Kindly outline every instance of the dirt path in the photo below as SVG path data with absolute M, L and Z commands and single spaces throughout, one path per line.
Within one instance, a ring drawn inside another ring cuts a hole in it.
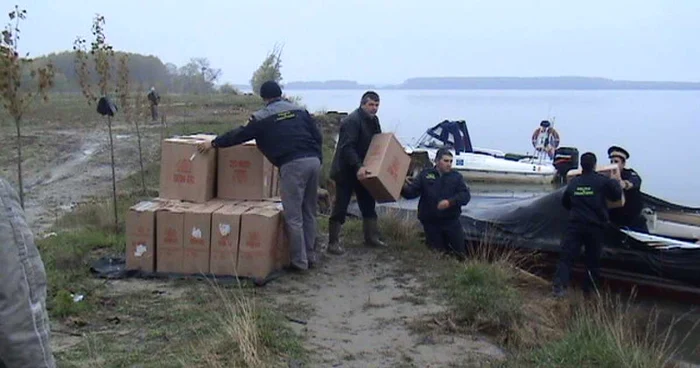
M 502 357 L 503 353 L 499 348 L 482 339 L 424 331 L 414 328 L 445 309 L 438 297 L 422 286 L 414 274 L 408 273 L 398 260 L 381 251 L 366 249 L 349 249 L 347 254 L 340 257 L 327 255 L 319 267 L 305 275 L 286 276 L 267 285 L 263 291 L 278 303 L 283 310 L 285 305 L 304 306 L 295 310 L 286 311 L 291 318 L 306 321 L 306 325 L 295 323 L 296 329 L 306 338 L 306 344 L 312 352 L 313 367 L 454 367 L 477 366 L 490 358 Z
M 25 211 L 32 230 L 37 234 L 45 232 L 56 220 L 62 214 L 68 211 L 77 203 L 94 195 L 107 195 L 111 189 L 111 175 L 109 138 L 104 128 L 30 131 L 24 133 L 25 146 L 23 147 L 26 160 L 24 166 Z M 116 132 L 114 136 L 117 181 L 139 170 L 138 155 L 138 143 L 135 135 L 119 133 L 121 127 L 115 127 Z M 144 148 L 144 157 L 150 157 L 158 149 L 157 140 L 160 136 L 151 132 L 144 135 L 142 144 Z M 16 181 L 16 169 L 13 155 L 0 168 L 10 181 Z M 13 137 L 7 137 L 3 142 L 14 146 Z

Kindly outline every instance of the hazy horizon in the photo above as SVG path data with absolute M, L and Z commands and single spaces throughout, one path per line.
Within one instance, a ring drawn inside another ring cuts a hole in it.
M 429 3 L 397 0 L 371 1 L 360 0 L 332 3 L 314 0 L 293 3 L 280 1 L 228 3 L 211 0 L 176 4 L 162 0 L 139 3 L 129 0 L 118 3 L 82 3 L 75 0 L 52 2 L 44 0 L 25 0 L 18 5 L 28 11 L 28 17 L 21 27 L 20 51 L 35 56 L 70 49 L 76 36 L 89 37 L 92 19 L 96 12 L 105 15 L 107 40 L 115 49 L 158 56 L 161 60 L 183 66 L 192 57 L 206 57 L 223 72 L 220 82 L 247 83 L 252 74 L 275 44 L 284 45 L 282 74 L 285 81 L 351 80 L 363 84 L 398 84 L 409 78 L 449 76 L 488 77 L 543 77 L 574 76 L 607 78 L 616 80 L 693 82 L 700 81 L 700 48 L 692 46 L 700 28 L 700 2 L 688 0 L 669 2 L 658 0 L 609 2 L 598 0 L 582 3 L 565 3 L 553 0 L 542 0 L 526 4 L 518 1 L 492 0 L 459 1 L 437 0 Z M 7 4 L 4 15 L 11 10 L 14 4 Z

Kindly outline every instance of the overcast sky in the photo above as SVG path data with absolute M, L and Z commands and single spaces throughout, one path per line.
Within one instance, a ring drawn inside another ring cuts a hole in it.
M 208 57 L 214 67 L 223 69 L 222 81 L 245 83 L 275 43 L 284 44 L 283 81 L 345 79 L 368 83 L 398 83 L 409 77 L 431 76 L 596 76 L 618 79 L 700 81 L 700 0 L 509 0 L 374 0 L 304 0 L 290 1 L 268 0 L 200 0 L 196 1 L 164 0 L 79 1 L 75 0 L 16 0 L 29 14 L 22 28 L 21 50 L 36 55 L 70 48 L 76 35 L 89 36 L 92 17 L 99 12 L 105 16 L 108 41 L 117 49 L 159 56 L 163 61 L 183 65 L 192 57 Z M 2 0 L 3 12 L 11 10 L 15 2 Z

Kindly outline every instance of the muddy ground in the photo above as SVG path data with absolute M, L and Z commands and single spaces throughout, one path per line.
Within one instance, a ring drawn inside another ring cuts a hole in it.
M 296 328 L 304 337 L 308 347 L 313 351 L 314 367 L 458 367 L 481 366 L 484 362 L 503 356 L 503 352 L 496 346 L 479 337 L 450 334 L 439 325 L 447 306 L 397 258 L 388 252 L 358 247 L 350 249 L 344 256 L 326 256 L 318 269 L 313 270 L 308 275 L 288 277 L 268 285 L 264 291 L 281 305 L 299 305 L 291 318 L 307 321 L 307 325 L 295 324 Z
M 72 209 L 76 204 L 94 197 L 111 196 L 111 165 L 109 139 L 106 127 L 96 126 L 82 129 L 58 129 L 36 128 L 25 129 L 23 137 L 25 209 L 30 226 L 36 234 L 41 235 L 63 214 Z M 123 124 L 117 122 L 114 127 L 115 175 L 118 182 L 139 170 L 138 145 L 137 137 Z M 12 151 L 3 149 L 1 153 L 0 175 L 16 184 L 17 180 L 17 169 L 15 157 L 16 137 L 9 134 L 3 134 L 0 139 L 0 147 L 13 147 Z M 160 132 L 153 128 L 147 128 L 142 136 L 142 147 L 145 160 L 152 159 L 159 149 Z

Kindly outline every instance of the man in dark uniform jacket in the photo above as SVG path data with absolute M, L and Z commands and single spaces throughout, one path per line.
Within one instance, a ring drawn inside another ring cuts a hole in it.
M 642 214 L 643 205 L 641 189 L 642 179 L 635 170 L 626 168 L 626 163 L 630 156 L 626 150 L 617 146 L 613 146 L 608 149 L 608 154 L 610 162 L 619 166 L 625 198 L 625 204 L 623 207 L 611 209 L 610 214 L 611 222 L 621 227 L 627 228 L 631 230 L 645 233 L 649 232 L 646 221 Z
M 461 213 L 461 207 L 467 205 L 470 200 L 470 191 L 460 173 L 452 170 L 453 154 L 448 150 L 443 148 L 437 151 L 434 167 L 423 170 L 415 180 L 408 179 L 401 192 L 403 198 L 412 199 L 420 196 L 418 207 L 418 218 L 423 226 L 427 244 L 432 249 L 456 254 L 463 259 L 466 255 L 464 230 L 459 220 Z
M 363 228 L 365 243 L 370 246 L 381 247 L 387 245 L 380 239 L 377 222 L 376 201 L 360 181 L 368 175 L 369 171 L 362 165 L 368 150 L 373 136 L 382 132 L 381 127 L 377 114 L 380 100 L 378 94 L 372 91 L 367 91 L 362 95 L 360 107 L 344 118 L 341 124 L 338 141 L 331 168 L 330 176 L 334 180 L 336 192 L 331 215 L 329 221 L 329 241 L 328 252 L 337 255 L 344 253 L 344 249 L 340 243 L 340 230 L 346 219 L 347 209 L 353 193 L 356 195 L 357 202 L 363 218 Z
M 599 279 L 599 259 L 602 251 L 604 239 L 604 230 L 609 221 L 608 209 L 606 200 L 617 201 L 622 198 L 622 191 L 619 181 L 605 176 L 595 171 L 597 158 L 593 153 L 586 152 L 581 157 L 582 174 L 569 182 L 562 196 L 562 204 L 569 212 L 567 227 L 562 240 L 562 251 L 554 282 L 554 295 L 559 296 L 563 295 L 570 279 L 570 272 L 574 261 L 579 254 L 581 246 L 585 246 L 585 263 L 588 274 L 584 286 L 584 291 L 589 292 Z
M 260 87 L 260 96 L 267 103 L 265 107 L 255 112 L 246 124 L 217 137 L 210 142 L 205 142 L 199 145 L 199 150 L 205 152 L 212 148 L 223 148 L 238 145 L 254 139 L 259 150 L 274 166 L 279 167 L 280 175 L 280 192 L 289 238 L 292 270 L 302 271 L 312 267 L 317 261 L 315 251 L 317 195 L 322 159 L 322 137 L 314 120 L 306 109 L 281 98 L 282 94 L 281 88 L 275 81 L 267 81 Z

